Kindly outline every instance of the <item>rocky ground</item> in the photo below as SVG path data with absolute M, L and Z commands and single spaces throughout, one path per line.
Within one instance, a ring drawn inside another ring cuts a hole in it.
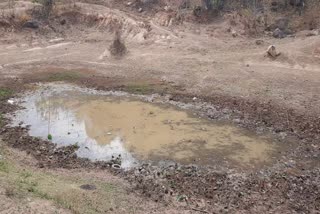
M 296 26 L 296 31 L 281 39 L 272 37 L 276 29 L 288 28 L 276 20 L 270 31 L 253 37 L 240 25 L 232 25 L 233 21 L 242 23 L 241 16 L 231 13 L 205 24 L 185 11 L 182 21 L 177 20 L 175 11 L 160 4 L 149 8 L 143 5 L 108 1 L 58 5 L 48 21 L 38 18 L 32 2 L 20 1 L 15 4 L 15 18 L 1 18 L 0 59 L 0 110 L 1 136 L 3 148 L 16 155 L 31 158 L 29 162 L 20 159 L 14 160 L 7 154 L 2 154 L 7 162 L 15 166 L 13 170 L 9 167 L 1 170 L 5 162 L 0 162 L 1 187 L 5 186 L 8 179 L 24 170 L 58 173 L 62 170 L 61 180 L 69 176 L 76 176 L 76 170 L 86 174 L 90 171 L 120 180 L 119 186 L 123 185 L 135 195 L 124 199 L 130 206 L 124 206 L 121 212 L 113 207 L 103 207 L 99 201 L 87 210 L 73 202 L 68 204 L 72 198 L 61 199 L 50 190 L 40 190 L 51 196 L 39 198 L 49 201 L 41 210 L 47 210 L 47 206 L 58 206 L 57 211 L 83 213 L 91 211 L 117 213 L 249 213 L 317 213 L 320 209 L 320 173 L 319 169 L 320 147 L 320 96 L 320 41 L 315 29 L 304 29 L 292 22 L 288 26 Z M 147 94 L 157 93 L 168 96 L 169 100 L 190 103 L 200 106 L 205 103 L 198 113 L 214 120 L 227 120 L 240 126 L 257 131 L 271 133 L 293 148 L 283 153 L 273 165 L 251 170 L 214 166 L 208 167 L 165 164 L 156 167 L 146 164 L 128 172 L 115 169 L 112 162 L 92 162 L 75 156 L 76 147 L 57 148 L 52 143 L 28 136 L 26 129 L 21 127 L 9 128 L 5 126 L 8 121 L 4 116 L 18 108 L 7 103 L 8 98 L 19 95 L 30 88 L 30 82 L 65 81 L 100 90 L 110 90 L 114 89 Z M 114 41 L 114 31 L 121 31 L 121 39 L 126 45 L 125 53 L 115 57 L 108 50 Z M 272 58 L 265 52 L 272 43 L 281 54 Z M 3 194 L 6 200 L 4 207 L 12 207 L 12 203 L 23 203 L 17 198 L 12 201 L 8 195 Z M 6 3 L 0 3 L 4 14 L 13 13 Z M 29 191 L 36 204 L 44 204 L 38 201 L 39 195 Z M 91 196 L 90 200 L 96 200 L 96 196 L 104 196 L 106 192 L 100 192 L 98 187 L 95 197 Z M 126 194 L 118 193 L 120 202 Z M 139 205 L 136 200 L 142 200 L 146 204 Z M 109 180 L 99 178 L 99 184 Z M 72 185 L 77 182 L 72 179 L 68 182 Z M 33 177 L 41 183 L 38 175 Z M 10 208 L 2 211 L 8 213 Z

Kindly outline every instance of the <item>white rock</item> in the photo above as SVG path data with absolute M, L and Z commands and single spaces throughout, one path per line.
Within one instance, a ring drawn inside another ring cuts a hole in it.
M 277 52 L 276 47 L 274 45 L 270 45 L 267 50 L 267 54 L 272 57 L 275 58 L 280 55 L 280 52 Z

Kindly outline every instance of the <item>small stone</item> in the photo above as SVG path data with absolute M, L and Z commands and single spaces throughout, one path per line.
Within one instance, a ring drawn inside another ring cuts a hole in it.
M 231 34 L 233 37 L 237 37 L 238 35 L 236 31 L 235 30 L 231 30 Z
M 121 169 L 121 166 L 118 164 L 113 164 L 112 167 L 114 169 L 118 169 L 116 170 Z
M 144 9 L 140 8 L 138 10 L 139 13 L 143 12 L 143 10 Z
M 267 54 L 272 57 L 275 58 L 281 54 L 279 51 L 279 54 L 276 50 L 276 47 L 274 45 L 270 45 L 267 50 Z
M 281 38 L 279 39 L 284 38 L 286 37 L 286 36 L 285 32 L 281 30 L 278 28 L 274 30 L 273 33 L 273 37 L 277 38 Z

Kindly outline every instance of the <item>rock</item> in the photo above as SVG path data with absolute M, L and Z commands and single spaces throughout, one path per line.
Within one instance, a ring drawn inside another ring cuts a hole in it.
M 275 58 L 281 54 L 279 51 L 279 54 L 276 50 L 276 47 L 274 45 L 270 45 L 267 50 L 267 52 L 268 56 L 272 56 L 270 57 Z
M 24 23 L 23 26 L 25 28 L 30 28 L 35 29 L 39 28 L 39 23 L 36 21 L 28 21 Z
M 121 166 L 118 164 L 112 164 L 112 168 L 115 169 L 119 170 L 120 168 L 121 170 Z
M 143 10 L 144 9 L 140 8 L 138 10 L 139 13 L 143 12 Z
M 231 34 L 233 37 L 237 37 L 238 35 L 236 31 L 235 30 L 231 30 Z
M 134 3 L 130 2 L 126 2 L 128 3 L 125 5 L 130 6 Z
M 281 38 L 279 39 L 284 38 L 286 37 L 286 33 L 280 29 L 278 28 L 274 30 L 273 33 L 273 37 L 277 38 Z

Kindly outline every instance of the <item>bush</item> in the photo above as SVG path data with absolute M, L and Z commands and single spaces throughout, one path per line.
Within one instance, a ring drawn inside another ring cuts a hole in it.
M 125 55 L 127 51 L 125 44 L 121 40 L 121 35 L 119 31 L 117 31 L 115 35 L 115 37 L 113 41 L 113 42 L 109 48 L 109 50 L 112 56 L 119 57 L 121 57 Z

